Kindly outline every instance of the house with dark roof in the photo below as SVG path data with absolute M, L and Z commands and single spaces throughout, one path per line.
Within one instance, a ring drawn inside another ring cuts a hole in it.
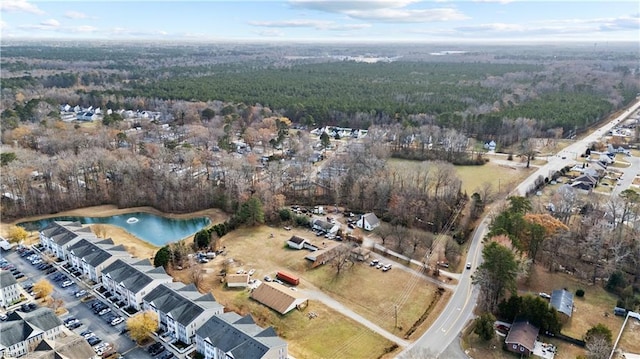
M 158 314 L 160 328 L 168 334 L 186 344 L 191 344 L 194 338 L 195 331 L 203 325 L 210 317 L 224 313 L 224 307 L 219 303 L 215 299 L 211 293 L 201 294 L 193 284 L 187 285 L 177 283 L 167 283 L 159 285 L 151 290 L 143 299 L 143 310 L 151 310 Z
M 308 241 L 306 239 L 293 235 L 287 242 L 288 247 L 293 249 L 297 249 L 300 250 L 304 248 L 304 244 Z
M 73 335 L 61 336 L 54 340 L 44 339 L 35 347 L 34 351 L 30 352 L 20 359 L 86 359 L 98 357 L 94 350 L 84 338 L 78 335 L 72 334 Z
M 316 219 L 311 222 L 312 227 L 314 230 L 318 230 L 324 232 L 328 234 L 336 234 L 340 228 L 340 224 L 333 224 L 329 222 L 320 219 Z
M 276 335 L 274 328 L 270 327 L 265 329 L 258 326 L 250 315 L 243 317 L 233 312 L 229 312 L 210 318 L 196 333 L 196 351 L 203 355 L 205 359 L 221 359 L 232 358 L 255 359 L 286 359 L 288 355 L 288 344 Z
M 283 315 L 296 308 L 301 309 L 307 306 L 309 300 L 299 292 L 294 291 L 283 285 L 272 282 L 264 282 L 252 291 L 251 298 L 265 305 Z
M 516 353 L 522 356 L 530 356 L 534 349 L 539 330 L 540 329 L 525 321 L 513 323 L 505 340 L 506 350 Z
M 69 248 L 68 261 L 72 266 L 77 269 L 94 282 L 99 282 L 101 279 L 101 274 L 103 269 L 116 260 L 120 258 L 127 258 L 131 257 L 123 245 L 115 246 L 111 239 L 97 239 L 95 242 L 82 237 L 82 239 Z
M 89 227 L 83 227 L 80 222 L 58 221 L 54 221 L 39 232 L 40 242 L 46 250 L 53 254 L 58 258 L 64 260 L 68 260 L 68 249 L 84 238 L 91 240 L 96 240 L 97 238 L 93 233 Z
M 172 282 L 172 278 L 166 274 L 163 267 L 153 267 L 148 259 L 140 260 L 133 258 L 119 258 L 102 270 L 101 279 L 103 287 L 113 295 L 116 299 L 137 310 L 142 309 L 142 298 L 152 291 L 153 289 L 161 284 Z
M 314 268 L 318 266 L 323 265 L 327 263 L 337 256 L 341 247 L 344 246 L 343 244 L 331 241 L 326 243 L 325 243 L 323 248 L 313 251 L 304 257 L 311 262 L 311 267 Z
M 20 288 L 14 276 L 10 271 L 0 269 L 0 306 L 7 307 L 18 300 L 20 297 Z
M 373 213 L 367 213 L 363 215 L 362 215 L 355 225 L 358 227 L 364 229 L 368 231 L 372 231 L 380 225 L 380 222 L 377 216 Z
M 15 311 L 4 321 L 0 322 L 0 357 L 18 357 L 24 355 L 28 352 L 33 351 L 42 340 L 47 339 L 55 339 L 61 335 L 63 326 L 62 322 L 51 309 L 42 307 L 28 313 L 24 313 L 20 311 Z
M 555 308 L 558 312 L 563 314 L 565 319 L 569 319 L 572 315 L 574 298 L 572 293 L 563 289 L 558 290 L 553 290 L 551 295 L 550 304 L 553 308 Z

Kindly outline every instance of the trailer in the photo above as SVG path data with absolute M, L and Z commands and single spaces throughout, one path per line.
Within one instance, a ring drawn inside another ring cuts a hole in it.
M 294 286 L 299 284 L 299 279 L 298 277 L 288 273 L 282 271 L 278 271 L 276 276 L 277 278 Z

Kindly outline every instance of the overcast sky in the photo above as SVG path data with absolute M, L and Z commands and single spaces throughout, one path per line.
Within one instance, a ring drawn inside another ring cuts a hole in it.
M 336 1 L 330 0 L 236 1 L 67 1 L 0 0 L 1 13 L 0 24 L 2 39 L 24 38 L 35 39 L 103 39 L 124 40 L 147 39 L 153 40 L 230 41 L 302 41 L 383 42 L 430 42 L 493 41 L 519 42 L 530 41 L 581 41 L 596 42 L 631 41 L 640 42 L 640 2 L 636 0 L 610 1 L 579 0 L 556 1 L 528 0 L 430 0 L 366 0 Z

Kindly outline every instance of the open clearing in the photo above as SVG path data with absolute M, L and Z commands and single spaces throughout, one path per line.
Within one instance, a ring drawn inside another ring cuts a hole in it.
M 513 165 L 501 164 L 502 162 L 506 162 L 507 156 L 499 155 L 500 161 L 493 161 L 494 157 L 489 157 L 491 161 L 481 166 L 455 166 L 458 177 L 462 182 L 462 191 L 470 195 L 483 187 L 487 183 L 493 187 L 492 193 L 496 193 L 499 189 L 501 192 L 513 190 L 518 183 L 528 176 L 528 174 L 534 170 L 533 168 L 527 169 L 521 168 L 517 158 L 512 161 Z M 398 169 L 402 169 L 408 171 L 415 171 L 421 162 L 417 161 L 398 159 L 388 159 L 387 164 Z
M 308 230 L 295 228 L 290 231 L 264 226 L 254 228 L 240 229 L 222 237 L 225 253 L 204 266 L 206 273 L 201 289 L 213 291 L 214 295 L 221 304 L 240 312 L 250 312 L 263 324 L 274 325 L 282 336 L 289 341 L 292 354 L 296 357 L 379 357 L 393 344 L 361 325 L 335 312 L 310 296 L 310 306 L 301 313 L 291 313 L 281 316 L 260 304 L 249 299 L 247 291 L 229 290 L 223 287 L 219 273 L 225 261 L 233 260 L 233 264 L 227 264 L 228 272 L 255 269 L 253 278 L 261 279 L 266 275 L 273 277 L 278 270 L 285 270 L 301 277 L 300 288 L 308 291 L 321 290 L 348 308 L 395 335 L 402 337 L 427 310 L 433 301 L 433 307 L 438 308 L 439 304 L 436 287 L 420 278 L 413 278 L 408 272 L 395 268 L 387 272 L 370 267 L 368 262 L 358 263 L 336 276 L 336 269 L 327 264 L 311 270 L 309 261 L 303 258 L 310 252 L 306 250 L 294 250 L 286 248 L 286 241 L 293 234 L 322 244 L 326 239 L 314 235 Z M 174 273 L 175 277 L 189 282 L 188 269 Z M 424 322 L 430 322 L 439 313 L 433 308 Z M 318 318 L 310 320 L 306 316 L 309 311 L 319 313 Z M 331 324 L 326 327 L 317 325 L 325 321 L 324 317 L 331 317 Z M 422 325 L 414 336 L 424 331 L 427 325 Z M 348 342 L 344 353 L 336 351 Z M 309 321 L 316 327 L 313 331 L 307 327 Z M 396 304 L 398 325 L 395 329 L 395 324 Z M 372 340 L 376 345 L 365 344 Z M 360 338 L 353 341 L 345 338 Z M 304 320 L 299 320 L 297 316 L 302 316 Z

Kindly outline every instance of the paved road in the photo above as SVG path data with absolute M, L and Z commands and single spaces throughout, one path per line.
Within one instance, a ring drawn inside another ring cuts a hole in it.
M 548 158 L 548 162 L 517 186 L 514 194 L 522 196 L 526 195 L 527 190 L 533 187 L 535 181 L 540 175 L 542 178 L 549 177 L 556 171 L 566 166 L 573 164 L 580 155 L 585 152 L 589 144 L 598 140 L 630 115 L 640 107 L 640 100 L 638 100 L 631 107 L 624 111 L 621 115 L 594 131 L 590 134 L 583 138 L 578 140 L 558 153 L 556 156 L 552 156 Z
M 468 321 L 472 318 L 478 295 L 478 290 L 471 284 L 471 274 L 482 261 L 481 255 L 482 241 L 488 229 L 488 224 L 491 222 L 488 214 L 482 221 L 475 232 L 469 249 L 468 260 L 472 264 L 472 268 L 463 272 L 459 279 L 459 284 L 454 290 L 452 295 L 447 305 L 441 314 L 426 332 L 403 352 L 399 356 L 399 358 L 413 358 L 413 353 L 426 351 L 432 356 L 437 357 L 441 355 L 444 351 L 457 337 Z
M 465 271 L 459 279 L 459 283 L 447 305 L 441 314 L 431 327 L 417 340 L 397 357 L 402 358 L 413 358 L 416 353 L 428 352 L 430 356 L 439 357 L 447 349 L 456 338 L 469 320 L 473 317 L 473 313 L 478 297 L 478 290 L 471 283 L 471 274 L 482 261 L 481 255 L 482 239 L 488 230 L 490 222 L 490 214 L 487 214 L 477 228 L 470 246 L 467 260 L 472 263 L 472 269 Z M 630 108 L 624 111 L 621 115 L 590 134 L 564 149 L 555 156 L 549 158 L 548 163 L 541 167 L 521 183 L 512 193 L 519 195 L 525 195 L 527 190 L 531 187 L 539 176 L 546 177 L 556 170 L 573 163 L 578 156 L 585 151 L 589 144 L 597 140 L 640 107 L 640 100 L 637 100 Z

